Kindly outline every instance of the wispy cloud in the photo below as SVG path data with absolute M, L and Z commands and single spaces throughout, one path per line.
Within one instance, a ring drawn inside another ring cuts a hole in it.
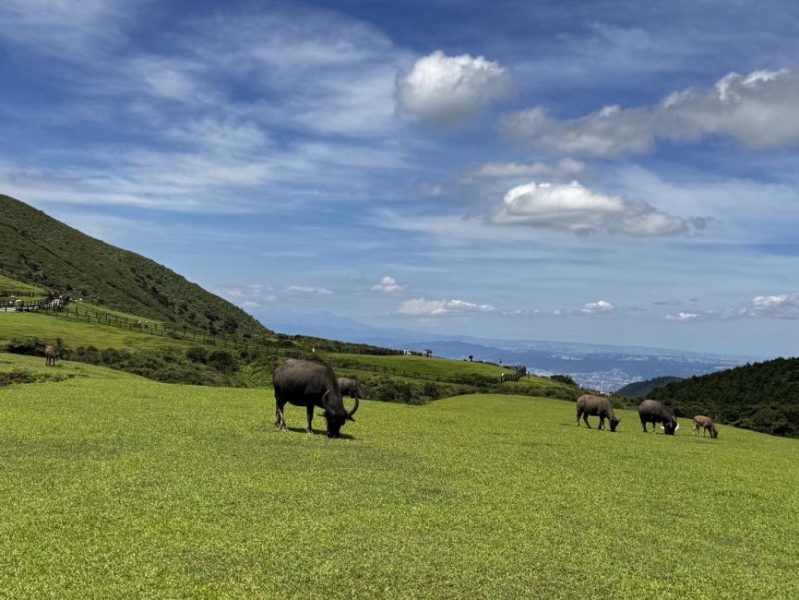
M 498 310 L 493 306 L 488 304 L 478 304 L 462 300 L 455 299 L 449 300 L 430 300 L 423 298 L 416 298 L 404 302 L 399 306 L 398 311 L 401 314 L 411 316 L 434 316 L 432 317 L 470 313 L 490 313 Z
M 303 286 L 289 286 L 286 291 L 293 294 L 306 294 L 319 295 L 321 296 L 334 294 L 331 290 L 323 287 Z
M 730 137 L 751 148 L 767 148 L 799 144 L 799 73 L 784 69 L 778 71 L 756 70 L 745 76 L 732 72 L 716 82 L 712 89 L 699 92 L 692 89 L 672 93 L 655 106 L 625 109 L 617 105 L 607 106 L 584 117 L 560 120 L 552 116 L 548 110 L 540 106 L 506 116 L 501 127 L 509 136 L 524 140 L 536 147 L 567 153 L 601 157 L 614 157 L 624 154 L 644 154 L 651 151 L 657 138 L 677 142 L 695 142 L 710 136 Z

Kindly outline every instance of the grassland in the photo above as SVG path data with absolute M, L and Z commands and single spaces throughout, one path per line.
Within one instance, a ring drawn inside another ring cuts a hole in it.
M 12 340 L 38 337 L 52 342 L 57 338 L 61 338 L 67 346 L 74 348 L 80 346 L 93 346 L 100 349 L 109 348 L 140 350 L 167 347 L 179 347 L 184 348 L 190 346 L 190 342 L 152 335 L 134 330 L 127 330 L 72 318 L 60 317 L 44 314 L 28 313 L 0 312 L 0 347 Z
M 152 597 L 417 598 L 797 598 L 799 588 L 799 443 L 726 427 L 717 441 L 690 436 L 686 421 L 676 437 L 641 433 L 634 415 L 624 410 L 618 434 L 574 427 L 574 405 L 560 401 L 510 396 L 471 396 L 448 399 L 420 408 L 364 401 L 356 422 L 344 428 L 350 439 L 335 440 L 299 433 L 305 411 L 291 407 L 286 416 L 294 431 L 282 435 L 272 427 L 273 401 L 268 391 L 161 385 L 148 381 L 77 378 L 66 382 L 17 386 L 0 390 L 0 589 L 4 595 L 23 598 Z
M 337 362 L 343 362 L 356 363 L 380 368 L 381 367 L 400 370 L 406 370 L 413 373 L 434 376 L 476 375 L 494 378 L 499 381 L 501 373 L 510 373 L 510 369 L 490 364 L 415 356 L 397 355 L 359 355 L 330 353 L 323 356 Z
M 83 377 L 115 380 L 120 379 L 140 381 L 144 378 L 132 374 L 99 366 L 91 365 L 79 362 L 59 360 L 55 367 L 44 366 L 44 358 L 5 353 L 0 353 L 0 373 L 22 370 L 47 377 L 55 375 L 63 379 L 75 377 Z
M 0 274 L 0 292 L 29 292 L 40 293 L 45 296 L 45 291 L 41 288 L 29 284 L 23 283 Z

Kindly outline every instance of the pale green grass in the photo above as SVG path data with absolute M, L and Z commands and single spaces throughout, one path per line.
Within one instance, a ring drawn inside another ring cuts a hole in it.
M 623 410 L 618 434 L 575 428 L 573 403 L 506 396 L 470 396 L 444 400 L 419 408 L 364 401 L 356 422 L 343 429 L 352 438 L 335 440 L 273 429 L 273 401 L 269 391 L 169 386 L 149 382 L 76 379 L 63 383 L 14 386 L 0 391 L 0 595 L 22 598 L 219 597 L 304 598 L 797 598 L 799 591 L 799 446 L 796 442 L 723 427 L 718 441 L 690 436 L 687 420 L 676 437 L 641 433 L 635 414 Z M 291 408 L 286 415 L 291 428 L 303 427 L 304 410 Z
M 27 371 L 49 375 L 62 375 L 66 377 L 84 377 L 108 379 L 127 379 L 144 380 L 136 375 L 103 367 L 78 362 L 58 360 L 55 366 L 46 366 L 44 357 L 25 356 L 0 352 L 0 372 L 7 372 L 22 369 Z
M 88 322 L 79 319 L 32 313 L 0 312 L 0 347 L 11 340 L 38 337 L 52 343 L 60 337 L 69 348 L 81 346 L 94 346 L 101 349 L 108 348 L 143 350 L 168 346 L 185 348 L 191 345 L 191 342 L 156 336 L 134 330 L 132 331 L 111 326 L 99 324 L 94 321 Z
M 20 282 L 0 274 L 0 292 L 10 291 L 31 292 L 40 292 L 44 295 L 44 290 L 38 287 Z

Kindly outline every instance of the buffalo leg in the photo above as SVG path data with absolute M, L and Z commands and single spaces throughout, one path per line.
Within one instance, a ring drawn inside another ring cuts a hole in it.
M 599 422 L 599 430 L 604 430 L 604 421 L 605 421 L 604 417 L 601 417 L 600 415 Z
M 588 414 L 587 412 L 583 414 L 583 419 L 586 426 L 587 427 L 590 429 L 591 428 L 590 424 L 588 420 Z
M 314 406 L 310 405 L 306 407 L 307 413 L 307 426 L 306 431 L 309 435 L 313 435 L 312 425 Z
M 285 419 L 284 410 L 285 403 L 283 403 L 276 399 L 276 420 L 275 425 L 282 431 L 287 431 L 286 423 Z
M 577 427 L 580 427 L 580 419 L 582 415 L 582 413 L 578 410 L 576 419 Z

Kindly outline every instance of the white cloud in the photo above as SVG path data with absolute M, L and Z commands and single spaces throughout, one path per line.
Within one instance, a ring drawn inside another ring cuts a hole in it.
M 600 300 L 596 302 L 586 303 L 581 310 L 582 313 L 589 314 L 595 314 L 608 313 L 614 310 L 614 307 L 611 303 L 604 300 Z
M 425 183 L 420 184 L 419 190 L 419 194 L 423 197 L 428 198 L 438 197 L 442 196 L 446 192 L 443 186 L 437 184 Z
M 562 230 L 577 234 L 607 233 L 622 234 L 639 237 L 681 235 L 689 232 L 692 221 L 661 212 L 645 202 L 629 200 L 620 196 L 609 196 L 594 192 L 575 181 L 567 185 L 533 182 L 515 187 L 507 192 L 502 203 L 489 218 L 491 223 L 499 225 L 515 225 Z
M 286 289 L 289 293 L 298 294 L 330 295 L 334 293 L 328 289 L 323 287 L 301 286 L 290 286 Z
M 541 162 L 536 162 L 528 164 L 508 163 L 484 163 L 471 166 L 464 171 L 463 179 L 468 180 L 483 178 L 495 178 L 493 179 L 528 177 L 562 177 L 569 178 L 574 177 L 584 172 L 586 166 L 583 162 L 568 158 L 563 158 L 559 162 L 552 164 Z
M 665 318 L 668 320 L 687 321 L 698 319 L 701 316 L 697 313 L 683 312 L 681 311 L 675 315 L 667 314 Z
M 761 296 L 757 296 L 745 307 L 738 312 L 742 316 L 760 317 L 795 320 L 799 318 L 799 294 L 780 294 L 782 295 Z
M 438 316 L 480 312 L 493 312 L 497 310 L 493 305 L 485 304 L 480 305 L 462 300 L 427 300 L 423 298 L 418 298 L 405 301 L 400 306 L 398 310 L 401 314 L 412 316 Z
M 672 93 L 656 105 L 626 109 L 616 106 L 607 106 L 584 117 L 560 120 L 554 117 L 542 106 L 508 115 L 503 120 L 502 129 L 509 136 L 528 141 L 535 147 L 569 153 L 593 156 L 612 157 L 624 154 L 644 154 L 651 151 L 657 138 L 678 142 L 695 142 L 710 136 L 730 137 L 751 148 L 765 148 L 799 144 L 799 73 L 785 69 L 777 71 L 757 70 L 746 76 L 730 73 L 718 81 L 713 88 L 703 91 L 688 90 Z
M 276 302 L 278 298 L 272 287 L 259 284 L 248 284 L 241 286 L 228 286 L 216 287 L 211 290 L 216 294 L 236 305 L 242 308 L 247 309 L 259 308 L 265 304 L 270 304 Z
M 404 290 L 408 287 L 405 285 L 398 284 L 396 280 L 389 276 L 384 276 L 379 283 L 371 287 L 371 290 L 386 293 L 396 293 Z
M 469 55 L 447 56 L 440 51 L 436 51 L 428 56 L 418 59 L 409 73 L 397 78 L 395 96 L 398 108 L 402 114 L 445 127 L 458 125 L 472 118 L 493 101 L 507 97 L 512 89 L 512 79 L 509 71 L 498 63 L 486 60 L 482 55 L 476 58 Z

